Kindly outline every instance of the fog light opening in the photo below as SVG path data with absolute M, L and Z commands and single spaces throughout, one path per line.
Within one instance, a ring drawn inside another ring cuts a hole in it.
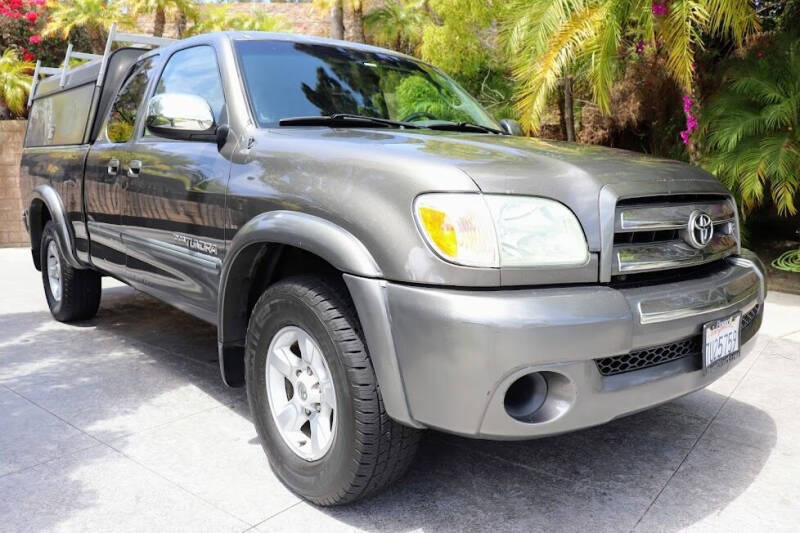
M 506 412 L 514 419 L 524 422 L 529 422 L 533 421 L 535 415 L 544 404 L 547 396 L 548 388 L 547 381 L 542 374 L 538 372 L 534 372 L 522 376 L 513 382 L 506 391 L 504 402 Z

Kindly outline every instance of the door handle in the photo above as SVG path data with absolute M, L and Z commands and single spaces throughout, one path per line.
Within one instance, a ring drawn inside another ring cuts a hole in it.
M 127 173 L 128 177 L 138 177 L 140 173 L 142 166 L 141 161 L 137 160 L 131 160 L 128 165 L 128 169 Z
M 108 162 L 107 171 L 108 175 L 114 176 L 118 174 L 119 168 L 119 160 L 115 158 L 108 160 Z

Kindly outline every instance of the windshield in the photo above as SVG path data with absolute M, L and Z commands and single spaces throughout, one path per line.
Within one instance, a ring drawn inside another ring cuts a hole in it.
M 445 122 L 470 123 L 495 129 L 500 127 L 481 106 L 452 80 L 433 67 L 405 58 L 383 53 L 366 52 L 335 46 L 279 41 L 236 41 L 238 57 L 254 112 L 260 127 L 276 127 L 281 119 L 342 114 L 352 114 L 413 123 L 421 127 Z

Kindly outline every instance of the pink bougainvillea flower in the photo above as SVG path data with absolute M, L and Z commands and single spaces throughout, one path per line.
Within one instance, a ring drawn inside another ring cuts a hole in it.
M 28 21 L 29 22 L 33 24 L 37 21 L 38 15 L 36 12 L 30 11 L 32 12 L 26 12 L 25 17 Z
M 29 39 L 29 43 L 33 44 L 37 44 L 41 43 L 42 39 L 41 36 L 37 35 L 31 35 Z
M 668 14 L 668 8 L 666 2 L 652 2 L 651 8 L 653 15 L 658 16 L 663 16 Z
M 683 104 L 683 109 L 686 119 L 686 129 L 680 132 L 680 135 L 685 145 L 689 145 L 691 134 L 699 128 L 699 125 L 692 109 L 695 101 L 688 95 L 684 95 L 682 98 Z

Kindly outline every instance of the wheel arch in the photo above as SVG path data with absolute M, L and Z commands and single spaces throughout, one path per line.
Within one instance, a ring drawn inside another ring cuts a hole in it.
M 57 241 L 61 254 L 71 267 L 78 269 L 86 268 L 78 259 L 75 251 L 74 240 L 71 227 L 66 217 L 64 206 L 57 191 L 50 184 L 40 184 L 33 191 L 28 213 L 28 220 L 31 243 L 31 248 L 35 266 L 40 270 L 40 248 L 42 233 L 47 222 L 51 221 L 56 225 Z
M 273 211 L 255 217 L 240 229 L 232 241 L 223 263 L 220 281 L 217 319 L 220 366 L 224 382 L 231 386 L 243 385 L 243 349 L 254 291 L 263 291 L 269 283 L 276 281 L 276 271 L 288 275 L 313 272 L 348 274 L 370 278 L 381 278 L 382 272 L 365 246 L 348 231 L 329 221 L 313 215 L 290 211 Z M 290 268 L 282 261 L 289 261 Z

